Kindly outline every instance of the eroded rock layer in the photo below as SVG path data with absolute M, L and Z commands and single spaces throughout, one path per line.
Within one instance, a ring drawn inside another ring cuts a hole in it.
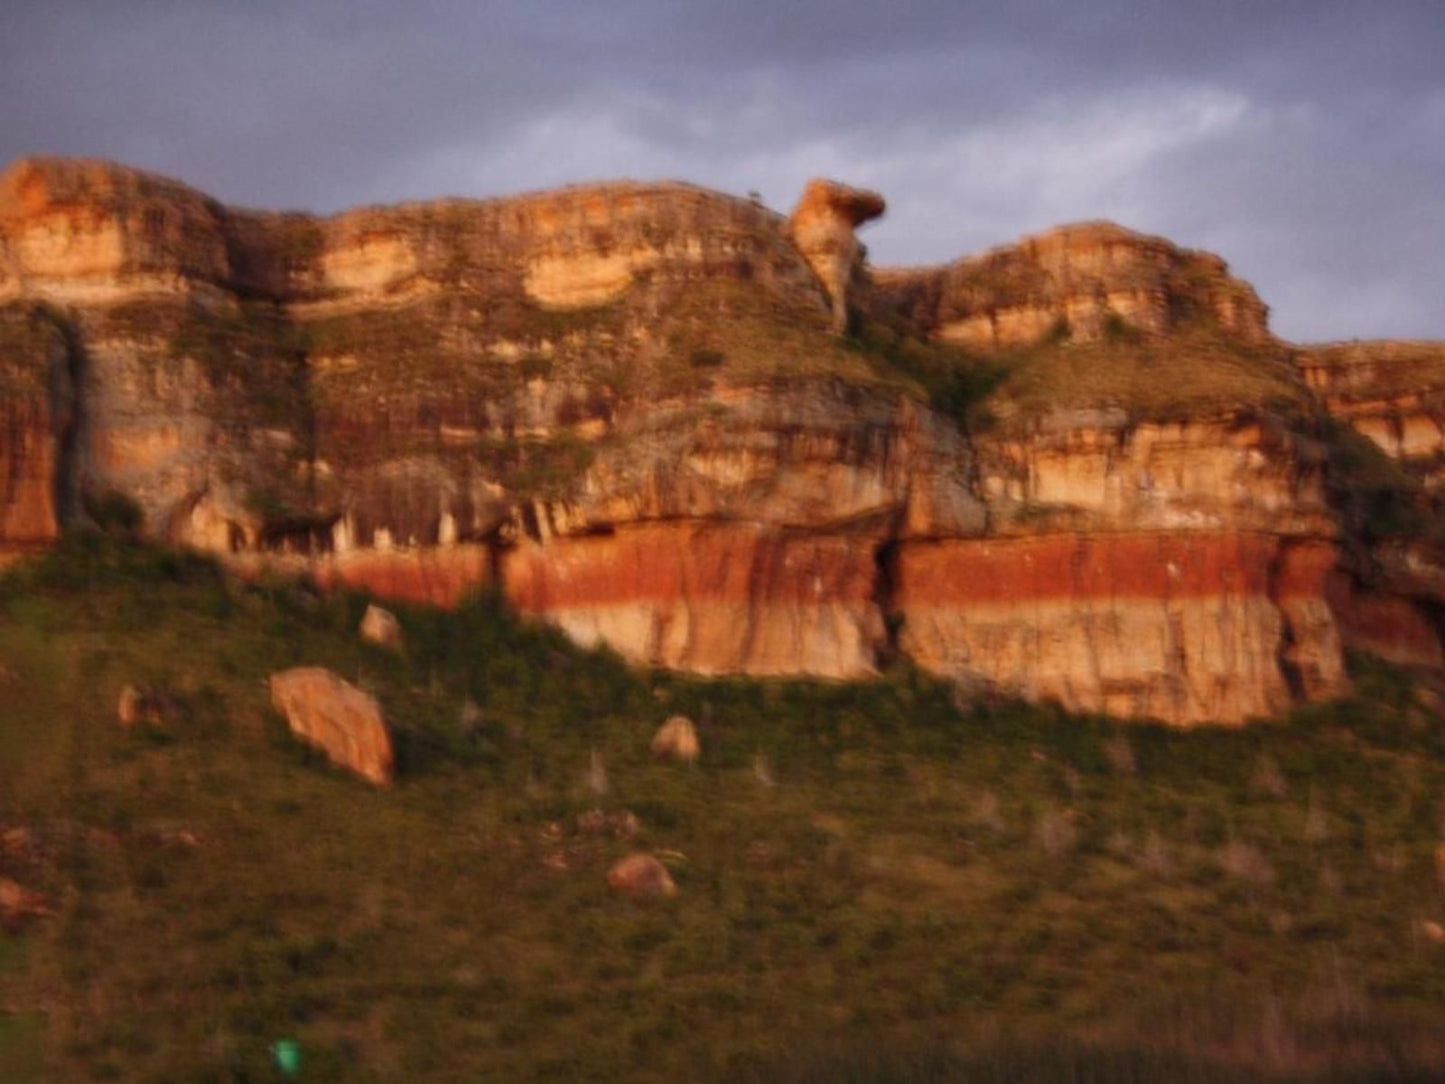
M 1220 260 L 1104 223 L 1069 227 L 940 268 L 872 272 L 854 230 L 883 211 L 881 196 L 824 180 L 812 183 L 788 220 L 755 203 L 680 184 L 606 184 L 513 198 L 365 208 L 329 218 L 230 209 L 177 183 L 106 163 L 33 158 L 0 176 L 0 559 L 51 543 L 65 525 L 135 519 L 148 534 L 216 553 L 246 572 L 278 567 L 393 598 L 448 606 L 485 587 L 585 643 L 606 643 L 636 662 L 703 672 L 860 678 L 899 658 L 961 682 L 1099 711 L 1185 723 L 1239 720 L 1345 692 L 1344 651 L 1353 646 L 1412 665 L 1441 665 L 1436 603 L 1445 598 L 1445 564 L 1429 530 L 1442 451 L 1431 343 L 1295 349 L 1269 336 L 1264 305 Z
M 1069 708 L 1193 722 L 1271 714 L 1284 709 L 1295 694 L 1333 695 L 1345 690 L 1338 643 L 1318 582 L 1288 582 L 1280 577 L 1281 541 L 1274 535 L 1183 532 L 943 541 L 905 545 L 899 557 L 897 606 L 904 618 L 901 647 L 924 667 L 969 681 L 985 681 L 1032 698 L 1054 698 Z M 1293 645 L 1294 657 L 1281 658 L 1286 645 Z

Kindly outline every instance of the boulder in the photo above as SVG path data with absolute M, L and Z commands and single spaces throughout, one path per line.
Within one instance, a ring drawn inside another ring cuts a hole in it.
M 651 743 L 651 750 L 654 756 L 691 764 L 697 760 L 700 754 L 700 744 L 695 726 L 686 716 L 674 715 L 668 719 L 656 733 Z
M 402 644 L 402 632 L 400 623 L 393 613 L 373 604 L 368 606 L 359 627 L 359 634 L 364 640 L 389 649 L 399 649 Z
M 292 732 L 327 755 L 332 762 L 376 785 L 388 785 L 394 777 L 394 751 L 382 710 L 376 699 L 327 670 L 319 667 L 299 667 L 272 675 L 269 680 L 272 703 L 285 717 Z
M 635 898 L 658 897 L 670 897 L 676 894 L 678 888 L 667 870 L 652 854 L 636 853 L 619 860 L 608 872 L 607 881 L 610 887 L 621 894 Z

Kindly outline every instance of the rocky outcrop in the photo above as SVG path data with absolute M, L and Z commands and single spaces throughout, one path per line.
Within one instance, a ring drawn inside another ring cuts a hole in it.
M 1435 484 L 1445 478 L 1445 379 L 1445 343 L 1380 340 L 1301 347 L 1295 356 L 1305 382 L 1320 398 L 1326 409 L 1376 444 L 1384 453 L 1413 467 Z
M 885 209 L 884 199 L 875 192 L 854 188 L 824 179 L 814 179 L 808 183 L 789 220 L 790 235 L 823 284 L 831 300 L 834 332 L 842 333 L 847 326 L 849 290 L 858 271 L 862 250 L 855 233 L 857 227 L 882 215 Z
M 1061 227 L 939 268 L 888 270 L 876 275 L 878 307 L 903 312 L 909 320 L 941 340 L 977 348 L 996 349 L 1029 346 L 1050 335 L 1068 334 L 1082 341 L 1093 340 L 1124 326 L 1159 337 L 1204 316 L 1243 341 L 1258 342 L 1268 339 L 1267 309 L 1247 284 L 1228 276 L 1226 264 L 1216 256 L 1181 249 L 1164 239 L 1136 233 L 1105 221 Z
M 900 554 L 898 606 L 903 616 L 901 648 L 927 669 L 1038 699 L 1053 699 L 1072 709 L 1191 722 L 1239 719 L 1282 712 L 1297 694 L 1323 698 L 1346 691 L 1338 640 L 1317 580 L 1288 574 L 1288 546 L 1274 535 L 1200 532 L 1152 532 L 933 542 L 909 545 Z
M 681 184 L 602 184 L 518 197 L 364 208 L 328 218 L 233 210 L 173 182 L 104 163 L 34 159 L 10 167 L 0 187 L 0 558 L 44 544 L 116 493 L 136 505 L 145 533 L 216 553 L 245 573 L 277 568 L 392 598 L 452 606 L 481 589 L 501 592 L 521 611 L 641 663 L 709 673 L 865 678 L 901 656 L 960 683 L 1176 723 L 1241 720 L 1343 692 L 1348 646 L 1427 666 L 1441 659 L 1432 599 L 1445 599 L 1445 565 L 1420 538 L 1418 515 L 1388 537 L 1370 510 L 1406 483 L 1371 477 L 1330 412 L 1373 440 L 1378 460 L 1429 495 L 1440 463 L 1432 345 L 1292 348 L 1269 335 L 1264 305 L 1217 258 L 1107 224 L 1074 225 L 935 269 L 870 270 L 855 229 L 884 210 L 880 196 L 827 181 L 811 182 L 789 219 L 755 203 Z
M 388 785 L 394 777 L 394 756 L 392 743 L 381 708 L 376 699 L 321 667 L 300 667 L 271 675 L 269 682 L 273 706 L 284 716 L 292 732 L 305 742 L 319 749 L 335 764 L 367 781 L 380 786 Z

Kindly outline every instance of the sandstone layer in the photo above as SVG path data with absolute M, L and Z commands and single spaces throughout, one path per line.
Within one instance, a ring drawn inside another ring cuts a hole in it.
M 612 183 L 509 198 L 364 208 L 328 218 L 236 210 L 166 179 L 102 162 L 31 158 L 0 175 L 0 560 L 51 543 L 63 528 L 126 513 L 149 535 L 213 552 L 244 571 L 275 567 L 393 598 L 451 606 L 485 587 L 585 643 L 605 643 L 637 662 L 703 672 L 862 678 L 901 658 L 962 683 L 1098 711 L 1179 722 L 1237 721 L 1346 691 L 1345 651 L 1366 649 L 1414 666 L 1441 664 L 1437 603 L 1445 598 L 1445 550 L 1434 539 L 1445 346 L 1415 343 L 1295 348 L 1270 336 L 1265 306 L 1218 258 L 1103 223 L 1068 227 L 935 269 L 871 270 L 854 229 L 884 210 L 881 196 L 823 180 L 811 183 L 789 219 L 755 203 L 681 184 Z

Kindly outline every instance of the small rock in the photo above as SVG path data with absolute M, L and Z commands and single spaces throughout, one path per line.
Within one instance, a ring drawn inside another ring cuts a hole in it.
M 600 753 L 595 750 L 591 751 L 586 779 L 587 788 L 594 794 L 600 796 L 606 794 L 609 788 L 609 781 L 605 763 Z
M 117 707 L 117 718 L 122 726 L 129 729 L 139 724 L 142 720 L 142 712 L 143 696 L 135 686 L 126 684 L 121 691 Z
M 638 853 L 626 857 L 614 864 L 607 874 L 607 882 L 611 888 L 620 893 L 634 898 L 653 897 L 670 897 L 676 895 L 677 887 L 667 869 L 651 854 Z
M 38 848 L 33 831 L 24 825 L 2 825 L 0 829 L 0 853 L 13 860 L 26 861 L 31 860 L 37 852 Z
M 166 691 L 154 688 L 144 691 L 131 684 L 126 684 L 120 694 L 117 706 L 117 718 L 123 728 L 131 729 L 139 725 L 162 726 L 174 720 L 179 714 L 179 708 L 174 698 Z
M 459 723 L 462 728 L 469 733 L 475 732 L 481 725 L 483 721 L 483 714 L 481 708 L 469 698 L 464 701 L 459 714 Z
M 1437 716 L 1445 716 L 1445 698 L 1438 689 L 1423 683 L 1415 689 L 1417 700 L 1425 710 Z
M 629 839 L 636 835 L 641 827 L 639 819 L 635 814 L 628 810 L 621 810 L 611 814 L 609 826 L 613 836 L 619 839 Z
M 368 605 L 359 627 L 359 634 L 364 640 L 389 649 L 399 649 L 402 645 L 402 630 L 398 619 L 389 611 L 376 605 Z
M 545 855 L 542 860 L 542 865 L 551 870 L 558 872 L 567 872 L 569 868 L 567 857 L 562 851 L 554 851 Z
M 327 755 L 332 762 L 377 785 L 388 785 L 394 777 L 394 752 L 381 707 L 373 697 L 321 667 L 300 667 L 271 675 L 269 681 L 272 703 L 286 718 L 292 732 Z
M 34 917 L 49 917 L 54 913 L 45 897 L 26 888 L 10 878 L 0 877 L 0 923 L 12 931 L 27 919 Z
M 607 821 L 607 814 L 599 809 L 593 809 L 580 814 L 577 819 L 578 830 L 584 834 L 593 835 L 600 835 L 605 830 Z
M 1445 943 L 1445 927 L 1439 923 L 1431 920 L 1424 920 L 1419 924 L 1420 932 L 1430 942 L 1436 944 Z
M 686 716 L 674 715 L 667 720 L 657 732 L 651 742 L 651 750 L 654 756 L 661 758 L 667 758 L 690 764 L 695 762 L 700 754 L 700 744 L 694 724 Z
M 766 787 L 772 787 L 776 785 L 774 777 L 764 756 L 760 753 L 755 756 L 753 764 L 753 773 L 757 782 Z
M 608 834 L 618 839 L 627 839 L 633 837 L 640 829 L 640 823 L 635 814 L 628 810 L 605 812 L 599 809 L 593 809 L 580 814 L 577 819 L 577 828 L 582 834 L 595 836 Z

